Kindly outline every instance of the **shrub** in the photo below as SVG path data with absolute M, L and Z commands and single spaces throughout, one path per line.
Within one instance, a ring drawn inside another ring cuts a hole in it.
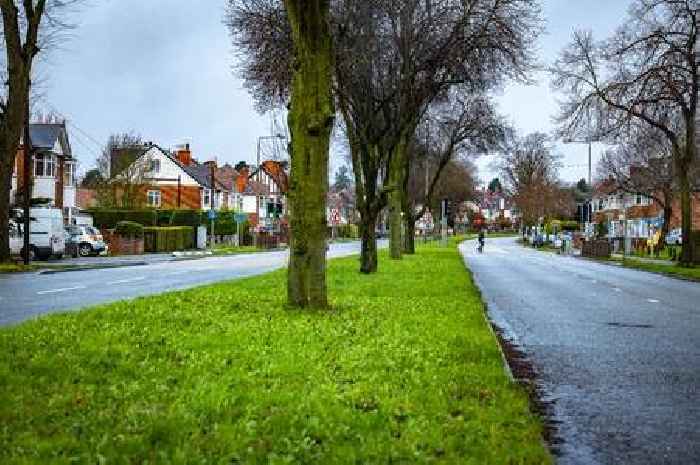
M 155 253 L 161 253 L 186 250 L 194 248 L 194 229 L 189 226 L 181 226 L 179 227 L 152 227 L 144 228 L 144 233 L 145 241 L 144 248 L 146 252 Z
M 207 223 L 206 213 L 204 213 L 199 210 L 156 210 L 152 209 L 138 210 L 122 210 L 100 209 L 93 209 L 88 212 L 93 216 L 94 224 L 101 229 L 113 229 L 119 221 L 131 221 L 139 223 L 147 227 L 152 227 L 161 226 L 165 227 L 176 226 L 196 226 Z
M 114 231 L 116 235 L 123 237 L 134 238 L 139 239 L 144 237 L 144 228 L 141 224 L 129 221 L 120 221 L 116 226 Z

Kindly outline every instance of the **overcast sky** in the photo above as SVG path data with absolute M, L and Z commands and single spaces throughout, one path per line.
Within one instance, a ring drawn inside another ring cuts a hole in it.
M 94 166 L 97 155 L 111 133 L 133 131 L 166 148 L 190 141 L 196 158 L 202 161 L 216 157 L 221 162 L 254 161 L 257 137 L 270 134 L 271 117 L 256 113 L 250 97 L 232 71 L 234 56 L 227 31 L 222 22 L 226 0 L 91 0 L 79 15 L 79 26 L 63 49 L 52 54 L 43 72 L 48 78 L 40 108 L 56 111 L 68 119 L 74 154 L 80 159 L 82 171 Z M 630 0 L 543 0 L 543 9 L 547 24 L 547 34 L 540 40 L 540 58 L 545 63 L 551 62 L 576 28 L 591 28 L 598 37 L 608 36 L 623 20 Z M 500 109 L 520 131 L 527 132 L 552 130 L 551 117 L 556 111 L 556 96 L 550 91 L 548 77 L 542 74 L 538 86 L 509 86 L 499 98 Z M 564 180 L 573 181 L 587 176 L 587 148 L 582 146 L 561 146 L 566 167 L 561 174 Z M 488 158 L 478 162 L 482 179 L 492 178 Z

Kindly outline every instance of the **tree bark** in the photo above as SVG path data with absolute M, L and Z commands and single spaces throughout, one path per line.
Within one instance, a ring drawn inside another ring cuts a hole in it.
M 676 153 L 676 164 L 681 204 L 682 232 L 682 248 L 680 260 L 680 264 L 684 266 L 689 266 L 693 264 L 692 218 L 692 188 L 689 175 L 692 164 L 696 157 L 695 132 L 695 123 L 693 118 L 686 119 L 686 139 L 684 148 L 682 153 Z
M 10 150 L 9 145 L 5 136 L 4 128 L 0 130 L 0 148 L 3 152 L 0 170 L 0 199 L 8 199 L 5 201 L 0 201 L 0 263 L 6 262 L 10 261 L 9 236 L 10 203 L 9 200 L 10 196 L 14 157 L 10 158 L 8 154 Z
M 402 139 L 395 148 L 391 158 L 389 166 L 390 171 L 389 176 L 390 181 L 389 208 L 390 240 L 390 257 L 395 260 L 399 260 L 402 258 L 403 242 L 402 227 L 403 223 L 402 219 L 405 191 L 405 177 L 407 173 L 406 166 L 408 162 L 407 157 L 405 140 Z
M 335 111 L 331 88 L 333 63 L 332 37 L 329 26 L 329 0 L 285 0 L 293 37 L 295 57 L 289 117 L 289 126 L 291 134 L 291 166 L 289 195 L 290 217 L 290 259 L 288 273 L 288 301 L 292 306 L 322 308 L 327 307 L 326 270 L 326 243 L 327 237 L 326 200 L 328 188 L 328 168 L 329 146 Z
M 361 245 L 361 273 L 366 274 L 376 273 L 378 269 L 377 240 L 376 237 L 376 227 L 377 217 L 370 214 L 362 216 L 360 225 Z
M 0 9 L 2 14 L 3 36 L 6 56 L 7 72 L 7 98 L 2 109 L 2 116 L 0 120 L 0 248 L 0 263 L 10 260 L 9 247 L 10 190 L 15 158 L 17 153 L 28 106 L 31 80 L 32 63 L 39 50 L 37 46 L 39 27 L 46 5 L 46 0 L 39 0 L 35 5 L 31 2 L 23 2 L 26 24 L 22 27 L 18 8 L 13 1 L 0 0 Z M 22 44 L 22 35 L 26 40 Z
M 413 215 L 409 215 L 404 212 L 404 230 L 403 253 L 409 255 L 413 255 L 416 253 L 415 246 L 415 237 L 416 219 Z

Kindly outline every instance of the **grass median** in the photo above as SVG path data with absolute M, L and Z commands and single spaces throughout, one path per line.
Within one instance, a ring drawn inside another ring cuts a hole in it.
M 700 281 L 700 267 L 686 267 L 676 264 L 660 264 L 649 261 L 643 261 L 632 258 L 631 259 L 615 260 L 626 267 L 640 270 L 693 281 Z
M 328 270 L 332 312 L 295 311 L 285 307 L 285 272 L 110 305 L 74 314 L 56 315 L 0 331 L 0 464 L 122 463 L 309 464 L 547 464 L 551 460 L 541 441 L 541 421 L 529 411 L 528 396 L 506 376 L 496 342 L 485 321 L 481 300 L 455 248 L 420 247 L 418 255 L 393 263 L 382 253 L 379 274 L 360 276 L 356 257 L 332 261 Z

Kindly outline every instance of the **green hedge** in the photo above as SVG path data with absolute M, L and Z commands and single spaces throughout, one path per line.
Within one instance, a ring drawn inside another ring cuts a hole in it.
M 154 253 L 180 251 L 194 248 L 194 241 L 195 229 L 189 226 L 183 226 L 179 227 L 150 227 L 144 228 L 144 251 Z
M 349 225 L 340 225 L 336 227 L 336 238 L 355 239 L 359 239 L 359 229 L 357 225 L 351 224 Z M 332 232 L 332 228 L 329 228 L 329 238 Z
M 123 237 L 138 238 L 144 238 L 144 228 L 141 224 L 129 221 L 122 221 L 117 223 L 114 229 L 115 234 Z
M 131 210 L 92 209 L 88 211 L 93 217 L 94 221 L 94 225 L 101 229 L 113 229 L 120 221 L 130 221 L 139 223 L 147 227 L 193 226 L 197 226 L 208 222 L 207 213 L 199 210 L 157 210 L 153 209 Z

